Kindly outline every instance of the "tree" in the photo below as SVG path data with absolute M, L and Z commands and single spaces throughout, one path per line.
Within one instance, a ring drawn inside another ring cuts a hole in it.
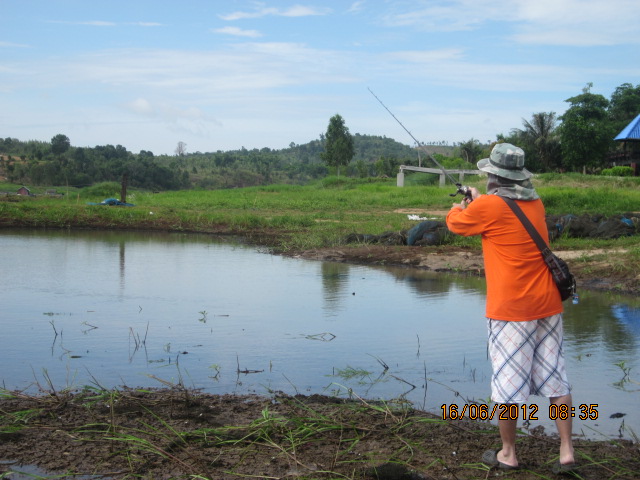
M 560 139 L 556 131 L 557 119 L 555 112 L 540 112 L 533 114 L 531 121 L 523 120 L 524 129 L 513 129 L 520 140 L 521 146 L 526 153 L 527 157 L 527 163 L 529 167 L 538 166 L 547 172 L 560 165 L 561 161 Z
M 389 157 L 381 156 L 374 164 L 374 168 L 377 175 L 381 177 L 392 177 L 398 170 L 400 163 L 397 159 Z
M 321 157 L 329 167 L 336 167 L 338 177 L 339 175 L 340 166 L 346 166 L 351 160 L 355 154 L 353 137 L 351 136 L 343 118 L 338 113 L 330 119 L 327 131 L 324 140 L 324 152 L 321 153 Z
M 589 83 L 583 90 L 582 94 L 566 99 L 571 105 L 561 117 L 562 123 L 559 129 L 562 147 L 563 159 L 566 167 L 574 169 L 583 169 L 601 166 L 606 155 L 613 142 L 613 128 L 608 120 L 607 109 L 609 102 L 604 96 L 589 92 L 593 84 Z
M 362 159 L 357 159 L 355 167 L 359 178 L 365 178 L 369 176 L 369 171 L 368 164 Z
M 186 153 L 186 143 L 179 141 L 175 150 L 176 157 L 177 156 L 184 156 Z
M 635 87 L 629 83 L 625 83 L 616 88 L 611 97 L 608 112 L 616 135 L 625 128 L 629 122 L 635 118 L 640 112 L 640 84 Z
M 54 155 L 59 156 L 65 153 L 70 147 L 70 139 L 65 135 L 61 134 L 57 134 L 52 138 L 51 143 L 51 150 Z
M 460 156 L 468 163 L 475 164 L 483 152 L 483 148 L 480 143 L 480 141 L 472 138 L 465 142 L 461 142 L 458 146 L 460 152 Z

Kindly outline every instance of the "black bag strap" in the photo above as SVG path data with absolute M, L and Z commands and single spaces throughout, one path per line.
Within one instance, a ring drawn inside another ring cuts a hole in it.
M 514 212 L 530 235 L 540 250 L 544 258 L 545 258 L 553 254 L 546 243 L 517 203 L 511 198 L 500 196 Z

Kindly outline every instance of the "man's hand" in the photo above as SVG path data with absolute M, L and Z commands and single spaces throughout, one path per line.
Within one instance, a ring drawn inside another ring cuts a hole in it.
M 469 187 L 469 190 L 471 194 L 471 199 L 468 198 L 470 197 L 465 196 L 460 203 L 455 203 L 451 206 L 455 207 L 459 207 L 463 209 L 474 200 L 481 196 L 481 195 L 477 188 L 473 187 Z
M 469 187 L 469 189 L 471 193 L 472 200 L 474 200 L 478 198 L 481 194 L 477 188 L 473 187 Z M 471 201 L 467 202 L 470 203 L 470 202 Z

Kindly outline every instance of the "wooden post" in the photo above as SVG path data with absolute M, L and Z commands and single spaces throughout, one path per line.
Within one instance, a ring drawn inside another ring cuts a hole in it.
M 120 201 L 124 203 L 126 203 L 127 190 L 127 186 L 128 176 L 125 172 L 122 177 L 121 190 L 121 196 Z

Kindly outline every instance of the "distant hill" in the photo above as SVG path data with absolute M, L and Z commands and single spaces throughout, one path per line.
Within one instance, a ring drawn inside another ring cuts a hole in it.
M 64 135 L 60 134 L 68 143 L 62 151 L 56 151 L 52 142 L 24 141 L 8 138 L 0 140 L 0 175 L 9 181 L 29 185 L 68 185 L 83 187 L 102 182 L 119 182 L 126 176 L 130 186 L 155 190 L 170 190 L 184 188 L 202 188 L 207 189 L 240 187 L 276 183 L 304 183 L 333 173 L 321 158 L 324 148 L 322 138 L 298 145 L 293 143 L 282 149 L 262 149 L 185 153 L 178 155 L 155 155 L 150 151 L 130 152 L 123 146 L 106 145 L 91 147 L 74 147 Z M 378 177 L 396 175 L 399 165 L 418 165 L 421 159 L 423 167 L 431 162 L 424 153 L 419 157 L 417 148 L 383 136 L 354 134 L 354 157 L 342 174 L 355 177 Z M 453 156 L 454 146 L 430 145 L 422 148 L 433 155 L 441 155 L 440 161 L 444 162 Z
M 439 154 L 447 157 L 451 157 L 454 155 L 454 151 L 455 147 L 451 146 L 444 145 L 446 146 L 436 145 L 427 145 L 424 147 L 431 155 Z
M 418 159 L 418 153 L 416 148 L 385 136 L 365 135 L 357 133 L 353 135 L 355 155 L 352 162 L 360 160 L 371 163 L 383 158 L 388 158 L 411 161 Z M 321 140 L 313 140 L 305 144 L 292 145 L 284 149 L 270 151 L 278 154 L 285 159 L 301 161 L 303 163 L 323 163 L 320 155 L 324 149 Z M 449 157 L 453 156 L 454 147 L 443 145 L 425 145 L 426 151 L 431 154 L 439 154 Z

